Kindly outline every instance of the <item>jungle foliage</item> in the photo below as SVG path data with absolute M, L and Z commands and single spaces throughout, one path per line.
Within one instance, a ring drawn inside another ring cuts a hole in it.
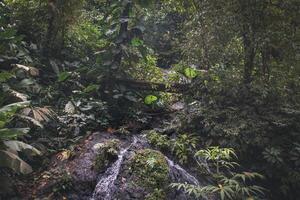
M 300 178 L 300 109 L 299 0 L 165 0 L 159 1 L 145 0 L 4 0 L 0 2 L 0 194 L 7 198 L 14 190 L 14 179 L 19 180 L 27 174 L 40 170 L 48 163 L 52 154 L 61 151 L 73 151 L 76 144 L 92 131 L 105 130 L 118 133 L 124 137 L 153 126 L 153 121 L 169 121 L 162 113 L 173 114 L 172 105 L 177 102 L 183 103 L 185 108 L 175 111 L 175 117 L 179 125 L 170 132 L 158 130 L 152 131 L 146 137 L 154 147 L 173 156 L 182 164 L 194 163 L 200 175 L 204 171 L 209 174 L 212 185 L 202 187 L 180 183 L 171 184 L 175 189 L 184 190 L 195 197 L 216 195 L 222 199 L 295 199 L 299 196 Z M 145 162 L 135 159 L 136 172 L 140 173 L 139 165 L 147 165 L 146 173 L 159 163 L 149 157 Z M 196 164 L 199 159 L 207 161 L 210 172 Z M 155 189 L 157 196 L 161 196 L 159 188 Z

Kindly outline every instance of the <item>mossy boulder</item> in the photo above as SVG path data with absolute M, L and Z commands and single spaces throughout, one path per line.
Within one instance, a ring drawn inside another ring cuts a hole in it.
M 166 194 L 167 189 L 169 185 L 169 167 L 164 155 L 160 152 L 155 150 L 147 149 L 142 149 L 134 152 L 128 159 L 124 164 L 124 167 L 120 176 L 119 184 L 117 183 L 121 189 L 117 195 L 117 199 L 130 200 L 134 199 L 138 200 L 142 199 L 147 200 L 162 200 L 167 199 Z
M 166 160 L 164 156 L 161 152 L 155 150 L 147 149 L 142 149 L 144 150 L 139 150 L 132 159 L 131 164 L 131 169 L 132 173 L 137 179 L 135 180 L 138 184 L 151 189 L 151 188 L 154 189 L 158 187 L 160 188 L 164 186 L 167 182 L 168 180 L 169 168 Z
M 167 197 L 166 193 L 163 189 L 159 189 L 157 188 L 155 189 L 145 197 L 145 200 L 163 200 L 167 199 Z
M 93 146 L 95 147 L 93 147 L 97 153 L 96 157 L 95 158 L 93 167 L 94 169 L 95 170 L 100 173 L 103 172 L 117 159 L 119 150 L 120 150 L 119 147 L 120 141 L 116 139 L 112 139 L 102 143 L 98 143 Z

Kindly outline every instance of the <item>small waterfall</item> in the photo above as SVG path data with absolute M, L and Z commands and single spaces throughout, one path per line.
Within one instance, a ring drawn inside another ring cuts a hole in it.
M 170 168 L 170 172 L 174 179 L 179 181 L 183 181 L 189 183 L 189 184 L 200 185 L 198 180 L 192 175 L 185 170 L 183 168 L 176 164 L 171 160 L 167 157 L 165 157 L 167 161 Z
M 112 199 L 111 194 L 115 188 L 114 187 L 115 180 L 116 180 L 120 170 L 121 165 L 123 161 L 124 156 L 131 147 L 137 143 L 137 139 L 135 136 L 134 139 L 132 143 L 126 148 L 124 149 L 119 153 L 117 161 L 114 161 L 116 162 L 112 164 L 112 166 L 107 169 L 105 173 L 101 178 L 97 184 L 92 197 L 91 200 L 110 200 Z

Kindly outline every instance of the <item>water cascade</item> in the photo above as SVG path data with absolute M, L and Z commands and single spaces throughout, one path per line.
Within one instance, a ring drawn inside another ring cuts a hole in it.
M 97 184 L 92 197 L 91 200 L 111 200 L 112 198 L 112 196 L 111 195 L 115 188 L 114 185 L 116 179 L 120 171 L 120 168 L 123 161 L 124 156 L 131 147 L 136 144 L 137 140 L 138 139 L 134 137 L 134 139 L 132 143 L 126 148 L 120 151 L 117 161 L 114 161 L 116 162 L 112 164 L 112 166 L 107 169 L 105 173 L 101 177 Z

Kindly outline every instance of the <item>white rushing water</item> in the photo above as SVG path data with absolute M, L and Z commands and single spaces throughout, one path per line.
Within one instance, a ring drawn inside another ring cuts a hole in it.
M 123 161 L 124 156 L 131 147 L 136 144 L 137 140 L 138 139 L 134 137 L 134 141 L 126 148 L 124 149 L 119 153 L 117 161 L 114 162 L 111 167 L 109 167 L 99 181 L 96 186 L 92 197 L 91 200 L 111 200 L 112 198 L 111 193 L 113 192 L 115 180 L 117 179 L 118 173 L 119 175 L 121 165 Z
M 182 178 L 188 183 L 193 184 L 198 186 L 199 185 L 199 181 L 192 175 L 189 173 L 184 169 L 177 164 L 176 164 L 171 160 L 167 157 L 165 157 L 167 161 L 170 168 L 170 171 L 175 172 L 181 176 L 180 178 Z

